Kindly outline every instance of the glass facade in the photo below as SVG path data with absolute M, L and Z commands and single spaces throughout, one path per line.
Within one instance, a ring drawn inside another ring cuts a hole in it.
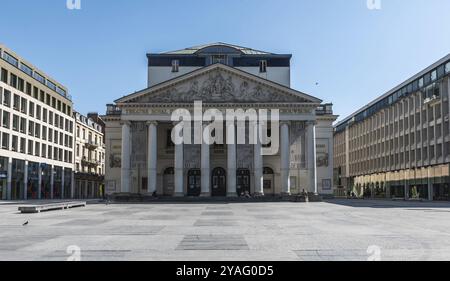
M 55 166 L 54 169 L 54 179 L 53 188 L 54 186 L 53 197 L 55 199 L 61 199 L 62 193 L 62 186 L 63 168 L 61 167 Z
M 7 185 L 8 167 L 8 158 L 4 157 L 0 157 L 0 200 L 6 200 L 7 198 Z
M 38 193 L 39 179 L 39 163 L 32 162 L 28 162 L 28 169 L 27 190 L 27 198 L 30 199 L 38 199 L 39 195 Z
M 64 171 L 64 199 L 71 198 L 71 194 L 72 176 L 72 169 L 68 168 L 65 168 Z
M 41 164 L 41 199 L 51 199 L 51 165 L 43 164 Z
M 12 163 L 11 192 L 11 200 L 20 200 L 24 199 L 24 184 L 25 186 L 24 180 L 25 162 L 24 160 L 12 159 Z

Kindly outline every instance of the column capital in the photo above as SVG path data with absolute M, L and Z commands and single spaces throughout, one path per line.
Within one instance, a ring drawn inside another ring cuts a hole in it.
M 317 125 L 317 120 L 309 120 L 304 123 L 308 126 L 313 126 Z
M 159 123 L 156 121 L 147 121 L 146 124 L 148 126 L 155 125 L 153 126 L 158 126 Z
M 290 126 L 292 122 L 293 121 L 286 120 L 288 121 L 282 121 L 278 122 L 280 123 L 280 126 L 286 125 Z
M 123 125 L 131 126 L 131 121 L 121 120 L 120 123 L 120 125 L 124 126 Z

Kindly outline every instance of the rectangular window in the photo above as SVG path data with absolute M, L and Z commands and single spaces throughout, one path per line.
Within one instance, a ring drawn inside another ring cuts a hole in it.
M 16 94 L 14 94 L 13 101 L 13 109 L 17 110 L 18 112 L 20 109 L 20 96 Z
M 39 120 L 41 120 L 41 107 L 40 105 L 36 105 L 36 114 L 35 118 Z
M 10 128 L 10 113 L 6 111 L 3 111 L 3 115 L 2 122 L 4 128 Z
M 17 67 L 18 67 L 18 60 L 13 56 L 6 52 L 4 52 L 3 55 L 3 59 L 4 59 L 9 63 Z
M 18 79 L 18 90 L 22 92 L 25 92 L 25 83 L 23 79 L 19 78 Z
M 20 132 L 24 134 L 26 133 L 26 119 L 22 117 L 20 120 Z
M 47 81 L 47 86 L 51 89 L 55 91 L 56 91 L 56 85 L 52 82 L 48 80 Z
M 53 125 L 53 112 L 49 111 L 49 119 L 48 123 L 52 125 Z
M 29 120 L 28 125 L 28 133 L 30 136 L 34 136 L 34 129 L 35 127 L 34 122 Z
M 172 72 L 179 72 L 179 60 L 172 60 Z
M 21 138 L 20 143 L 20 153 L 26 153 L 26 140 L 25 138 Z
M 9 150 L 9 134 L 8 134 L 4 132 L 3 131 L 2 138 L 2 148 L 8 150 Z
M 15 115 L 13 115 L 13 120 L 12 129 L 15 131 L 19 131 L 19 120 L 20 120 L 19 116 Z
M 21 102 L 20 111 L 25 114 L 27 114 L 27 100 L 25 98 L 21 98 Z
M 17 152 L 18 152 L 19 145 L 18 141 L 19 143 L 18 137 L 14 135 L 12 137 L 12 145 L 11 147 L 12 151 Z
M 35 142 L 35 150 L 34 152 L 35 156 L 40 156 L 40 144 L 39 142 Z
M 1 68 L 1 81 L 5 83 L 6 85 L 8 82 L 8 71 L 5 69 Z
M 35 129 L 35 136 L 36 138 L 40 138 L 40 128 L 41 128 L 40 124 L 36 123 L 35 126 L 36 126 Z
M 26 85 L 26 94 L 31 96 L 32 92 L 32 88 L 31 84 L 27 82 Z
M 46 126 L 42 126 L 42 138 L 43 140 L 47 140 L 47 128 Z
M 33 72 L 33 78 L 35 78 L 35 79 L 43 84 L 45 84 L 45 78 L 43 76 L 36 72 Z
M 32 70 L 31 68 L 26 65 L 22 63 L 21 63 L 19 68 L 25 73 L 30 76 L 32 76 L 33 71 Z
M 48 148 L 48 159 L 52 159 L 52 153 L 53 149 L 52 151 L 52 146 L 49 145 Z
M 42 116 L 42 120 L 45 122 L 47 122 L 48 119 L 47 114 L 48 112 L 46 108 L 44 108 L 43 111 Z
M 447 74 L 450 73 L 450 62 L 448 62 L 445 66 L 445 71 Z
M 44 144 L 42 144 L 42 148 L 41 153 L 42 157 L 46 157 L 47 153 L 46 149 L 46 145 Z
M 48 140 L 49 142 L 53 142 L 53 129 L 49 128 L 48 136 Z
M 45 92 L 41 90 L 40 89 L 40 94 L 39 99 L 43 104 L 45 101 Z
M 15 88 L 17 88 L 17 76 L 12 73 L 10 75 L 10 83 L 9 85 Z
M 34 109 L 35 111 L 34 103 L 30 101 L 29 104 L 29 116 L 34 117 Z
M 37 87 L 33 87 L 33 97 L 36 99 L 38 99 L 39 93 L 39 89 Z
M 28 153 L 29 155 L 33 155 L 33 142 L 32 140 L 28 140 Z
M 5 89 L 3 93 L 3 105 L 8 106 L 6 107 L 10 107 L 11 103 L 11 92 Z

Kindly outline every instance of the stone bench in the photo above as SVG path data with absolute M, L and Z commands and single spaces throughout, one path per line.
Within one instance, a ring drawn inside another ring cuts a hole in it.
M 35 205 L 21 206 L 17 209 L 22 213 L 39 213 L 45 211 L 61 210 L 73 208 L 78 207 L 86 207 L 86 202 L 61 202 L 59 203 L 54 203 Z

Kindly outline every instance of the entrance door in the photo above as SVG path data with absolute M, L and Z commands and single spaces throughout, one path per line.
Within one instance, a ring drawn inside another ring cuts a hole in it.
M 168 168 L 164 171 L 163 186 L 163 190 L 164 196 L 173 196 L 174 194 L 174 168 Z
M 212 190 L 212 196 L 223 197 L 225 197 L 227 192 L 226 185 L 226 171 L 222 168 L 217 168 L 213 170 L 212 175 L 212 184 L 211 182 Z
M 200 196 L 201 192 L 201 170 L 197 169 L 192 169 L 194 170 L 189 170 L 188 175 L 188 196 L 192 196 L 196 197 Z
M 237 195 L 240 196 L 246 193 L 247 191 L 250 195 L 250 170 L 246 169 L 238 169 L 237 172 L 237 185 L 236 187 L 237 191 Z

